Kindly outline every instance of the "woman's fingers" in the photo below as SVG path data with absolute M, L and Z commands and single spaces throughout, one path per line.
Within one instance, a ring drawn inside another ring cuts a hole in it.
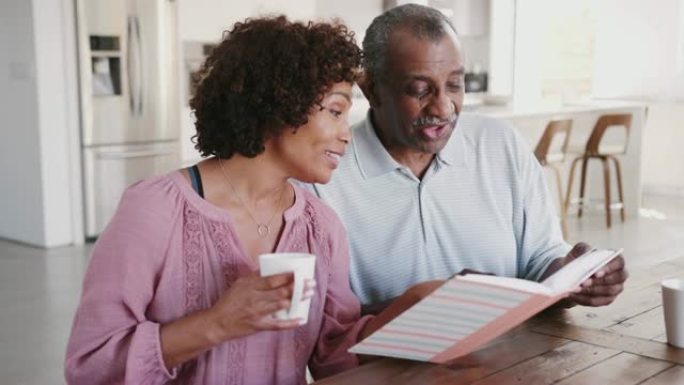
M 264 317 L 260 322 L 258 326 L 260 330 L 282 330 L 295 328 L 299 326 L 301 322 L 301 318 L 290 319 L 286 320 L 279 320 L 272 317 Z
M 302 294 L 302 300 L 307 300 L 313 297 L 315 293 L 316 283 L 317 282 L 313 279 L 307 279 L 304 286 L 304 290 Z
M 284 273 L 272 275 L 264 277 L 253 277 L 256 290 L 272 290 L 283 286 L 292 284 L 294 278 L 293 273 L 289 272 L 288 273 Z

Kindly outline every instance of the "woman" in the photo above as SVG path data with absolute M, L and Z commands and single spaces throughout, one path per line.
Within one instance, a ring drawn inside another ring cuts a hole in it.
M 346 352 L 349 347 L 400 310 L 391 310 L 376 319 L 359 317 L 359 304 L 349 288 L 346 234 L 337 216 L 310 193 L 287 182 L 292 177 L 306 182 L 327 183 L 350 138 L 347 116 L 351 103 L 351 89 L 361 57 L 352 35 L 344 26 L 321 23 L 291 23 L 284 17 L 247 20 L 236 24 L 206 61 L 200 73 L 200 83 L 191 104 L 196 116 L 197 148 L 207 159 L 193 167 L 143 181 L 128 188 L 112 221 L 97 242 L 84 283 L 83 296 L 75 318 L 66 358 L 66 379 L 73 384 L 304 384 L 307 364 L 315 377 L 323 377 L 357 365 L 357 357 Z M 292 291 L 292 275 L 258 276 L 257 255 L 275 251 L 307 252 L 316 255 L 315 287 L 312 282 L 304 295 L 313 297 L 307 324 L 298 327 L 299 320 L 277 321 L 271 314 L 288 306 Z

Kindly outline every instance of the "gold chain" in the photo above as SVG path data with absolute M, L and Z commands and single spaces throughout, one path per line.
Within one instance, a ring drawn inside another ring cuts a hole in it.
M 241 198 L 232 184 L 225 171 L 221 158 L 217 157 L 223 175 L 227 183 L 230 187 L 234 195 L 257 226 L 257 234 L 263 238 L 267 237 L 270 233 L 270 225 L 278 211 L 281 205 L 285 189 L 286 188 L 282 188 L 280 194 L 276 207 L 276 209 L 269 219 L 266 223 L 262 223 L 258 221 Z

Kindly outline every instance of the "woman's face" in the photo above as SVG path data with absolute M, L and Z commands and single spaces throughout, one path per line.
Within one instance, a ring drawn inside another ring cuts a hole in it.
M 274 152 L 290 177 L 309 183 L 326 183 L 330 180 L 333 170 L 337 167 L 351 137 L 348 121 L 348 113 L 351 106 L 352 84 L 345 82 L 341 82 L 333 85 L 325 95 L 319 106 L 314 106 L 309 114 L 307 123 L 298 127 L 294 133 L 290 128 L 286 128 L 281 135 L 273 139 L 272 147 Z

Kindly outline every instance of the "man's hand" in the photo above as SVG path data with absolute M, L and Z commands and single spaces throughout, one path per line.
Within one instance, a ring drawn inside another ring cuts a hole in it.
M 613 259 L 594 274 L 594 275 L 583 282 L 578 290 L 566 299 L 573 303 L 586 306 L 603 306 L 612 303 L 617 296 L 623 291 L 623 285 L 628 276 L 623 256 L 619 255 Z M 563 266 L 587 252 L 591 250 L 591 246 L 581 242 L 576 244 L 570 252 L 565 257 L 561 259 L 561 266 Z

